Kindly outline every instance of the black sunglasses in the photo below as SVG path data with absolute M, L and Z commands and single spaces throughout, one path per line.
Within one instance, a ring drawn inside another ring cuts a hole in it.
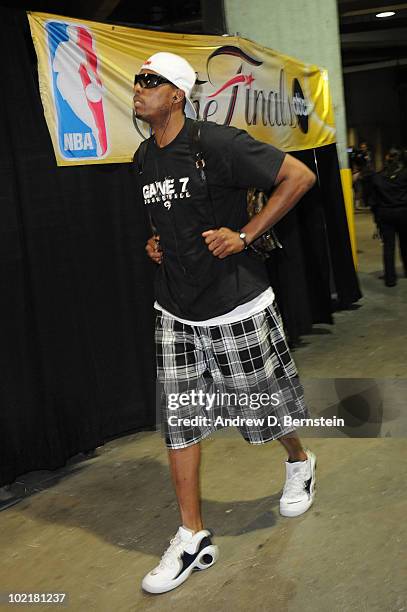
M 163 84 L 169 84 L 173 85 L 174 84 L 163 76 L 147 73 L 142 74 L 136 74 L 134 78 L 134 86 L 138 84 L 143 88 L 147 88 L 148 89 L 157 87 Z

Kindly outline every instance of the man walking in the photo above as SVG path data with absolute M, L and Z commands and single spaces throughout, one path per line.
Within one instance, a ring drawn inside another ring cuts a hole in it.
M 189 96 L 196 80 L 195 72 L 185 59 L 171 53 L 156 53 L 143 64 L 134 84 L 134 110 L 136 117 L 150 124 L 152 134 L 139 161 L 140 192 L 156 232 L 146 246 L 147 253 L 158 265 L 155 285 L 157 317 L 156 330 L 157 378 L 164 388 L 162 418 L 172 477 L 178 501 L 182 524 L 156 567 L 144 577 L 142 587 L 152 593 L 166 592 L 182 584 L 194 570 L 210 568 L 218 558 L 218 550 L 204 526 L 200 510 L 199 480 L 200 442 L 216 429 L 210 419 L 201 418 L 203 414 L 215 415 L 193 401 L 199 391 L 218 388 L 236 391 L 235 398 L 250 390 L 281 390 L 278 411 L 269 400 L 257 413 L 262 419 L 250 419 L 250 407 L 240 405 L 218 406 L 220 412 L 239 417 L 239 432 L 250 444 L 261 444 L 277 438 L 287 451 L 286 480 L 280 502 L 280 514 L 294 518 L 306 511 L 313 504 L 315 481 L 315 455 L 303 448 L 294 427 L 286 423 L 286 416 L 304 417 L 307 413 L 295 365 L 287 347 L 282 325 L 264 265 L 249 254 L 248 246 L 283 217 L 315 182 L 315 175 L 302 163 L 272 146 L 254 140 L 245 131 L 208 122 L 202 125 L 198 143 L 204 157 L 198 160 L 191 144 L 195 112 Z M 247 191 L 251 186 L 272 194 L 263 210 L 249 221 L 246 208 Z M 189 394 L 190 402 L 179 402 L 175 412 L 169 402 L 170 390 Z

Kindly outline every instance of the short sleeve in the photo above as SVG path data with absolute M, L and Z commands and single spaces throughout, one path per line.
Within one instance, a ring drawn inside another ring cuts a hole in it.
M 208 145 L 213 151 L 217 151 L 223 158 L 220 162 L 228 165 L 231 181 L 234 187 L 245 189 L 253 187 L 266 192 L 270 192 L 274 185 L 286 153 L 270 144 L 264 143 L 255 139 L 243 130 L 226 126 L 217 126 L 214 130 L 214 123 L 212 129 L 208 130 Z

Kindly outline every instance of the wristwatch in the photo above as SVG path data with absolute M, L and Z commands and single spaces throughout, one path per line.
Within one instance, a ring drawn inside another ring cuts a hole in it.
M 240 232 L 239 234 L 239 238 L 244 242 L 245 248 L 246 249 L 247 249 L 249 245 L 248 245 L 246 237 L 246 233 L 244 232 Z

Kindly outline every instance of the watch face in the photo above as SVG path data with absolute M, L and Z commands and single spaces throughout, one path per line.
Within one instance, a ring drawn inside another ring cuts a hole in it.
M 243 241 L 244 245 L 244 248 L 247 249 L 248 245 L 246 239 L 246 234 L 245 232 L 241 232 L 239 235 L 239 238 Z

